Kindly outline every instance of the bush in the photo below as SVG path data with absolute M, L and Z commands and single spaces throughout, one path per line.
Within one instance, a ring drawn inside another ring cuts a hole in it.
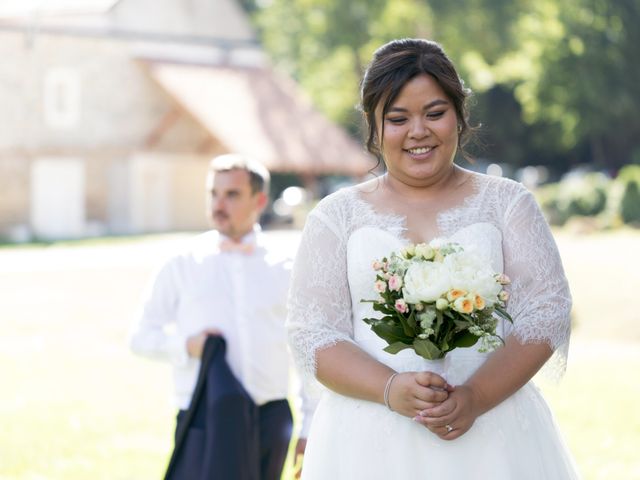
M 639 183 L 635 181 L 628 181 L 625 186 L 624 192 L 621 199 L 620 212 L 621 217 L 624 223 L 629 224 L 640 224 L 640 192 Z
M 551 224 L 558 225 L 563 225 L 573 216 L 595 216 L 603 212 L 607 204 L 607 194 L 610 181 L 603 173 L 589 173 L 581 176 L 571 176 L 558 183 L 545 185 L 538 190 L 537 195 L 542 208 Z
M 624 183 L 632 182 L 633 181 L 640 184 L 640 165 L 627 165 L 621 169 L 616 178 L 616 180 L 621 181 Z
M 539 187 L 535 194 L 548 222 L 552 225 L 564 225 L 568 219 L 566 215 L 566 211 L 561 207 L 559 199 L 560 183 L 552 183 Z
M 640 225 L 640 165 L 626 165 L 619 173 L 614 186 L 616 194 L 616 199 L 615 210 L 621 221 L 627 224 L 633 224 Z

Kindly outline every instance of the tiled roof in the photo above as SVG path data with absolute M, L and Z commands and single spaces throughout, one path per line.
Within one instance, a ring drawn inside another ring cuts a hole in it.
M 339 127 L 320 114 L 301 93 L 293 81 L 278 75 L 268 68 L 246 68 L 226 66 L 204 66 L 179 64 L 156 61 L 144 61 L 150 76 L 187 112 L 230 151 L 246 154 L 259 160 L 272 171 L 305 173 L 362 175 L 375 164 L 360 144 Z

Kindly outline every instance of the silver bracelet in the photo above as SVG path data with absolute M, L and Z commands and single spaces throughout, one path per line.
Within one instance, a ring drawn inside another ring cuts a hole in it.
M 398 374 L 397 372 L 394 372 L 388 379 L 385 386 L 383 398 L 384 398 L 384 402 L 387 408 L 391 411 L 393 411 L 390 405 L 389 400 L 389 396 L 391 384 L 393 380 Z

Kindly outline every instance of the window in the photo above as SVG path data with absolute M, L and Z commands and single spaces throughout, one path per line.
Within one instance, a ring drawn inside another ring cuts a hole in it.
M 80 81 L 78 72 L 73 68 L 56 67 L 49 70 L 46 74 L 44 80 L 44 90 L 43 105 L 45 121 L 48 126 L 53 128 L 66 129 L 75 127 L 78 123 L 80 115 Z

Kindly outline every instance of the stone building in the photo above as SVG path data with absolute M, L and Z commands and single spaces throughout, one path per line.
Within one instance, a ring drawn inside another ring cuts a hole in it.
M 79 1 L 41 2 L 53 8 L 28 12 L 27 16 L 0 10 L 0 174 L 0 238 L 22 241 L 34 238 L 70 238 L 87 236 L 205 228 L 203 180 L 209 158 L 231 150 L 255 156 L 274 172 L 296 173 L 307 179 L 320 174 L 362 175 L 374 164 L 359 144 L 313 109 L 294 82 L 273 72 L 242 9 L 232 0 L 87 0 Z

